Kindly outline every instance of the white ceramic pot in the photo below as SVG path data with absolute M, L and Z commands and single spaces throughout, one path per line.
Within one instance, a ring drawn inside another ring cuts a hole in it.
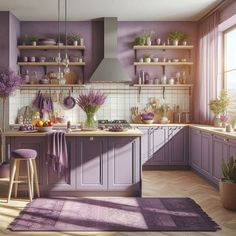
M 78 41 L 76 39 L 74 42 L 73 40 L 73 45 L 76 46 L 78 46 Z
M 178 46 L 179 42 L 178 40 L 173 40 L 173 44 L 174 46 Z
M 144 61 L 148 63 L 152 62 L 151 61 L 151 58 L 144 58 Z
M 168 118 L 166 116 L 162 116 L 164 117 L 161 117 L 160 123 L 163 124 L 168 124 L 169 122 Z
M 152 38 L 148 37 L 147 36 L 146 45 L 151 46 L 152 42 L 151 44 L 151 39 Z

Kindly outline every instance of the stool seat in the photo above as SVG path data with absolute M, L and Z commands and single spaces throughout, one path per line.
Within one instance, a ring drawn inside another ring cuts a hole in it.
M 17 149 L 13 151 L 12 152 L 12 157 L 15 158 L 31 159 L 35 159 L 37 156 L 37 151 L 36 151 L 32 149 Z

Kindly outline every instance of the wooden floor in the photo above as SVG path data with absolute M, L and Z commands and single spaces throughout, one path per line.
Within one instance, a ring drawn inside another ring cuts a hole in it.
M 157 235 L 162 236 L 175 235 L 182 236 L 205 236 L 209 235 L 220 236 L 236 236 L 236 212 L 229 211 L 221 207 L 219 195 L 217 190 L 210 185 L 204 180 L 193 172 L 189 171 L 143 171 L 143 197 L 192 197 L 207 213 L 211 217 L 221 226 L 222 230 L 215 232 L 165 232 L 84 232 L 37 232 L 20 232 L 16 233 L 6 230 L 7 225 L 17 216 L 20 210 L 27 204 L 26 200 L 11 201 L 11 202 L 7 204 L 5 198 L 0 198 L 0 235 L 43 235 L 55 236 L 86 235 L 94 235 L 98 236 L 102 235 L 111 236 L 122 236 L 132 236 L 136 235 L 141 236 Z M 6 188 L 6 183 L 0 183 L 0 189 Z

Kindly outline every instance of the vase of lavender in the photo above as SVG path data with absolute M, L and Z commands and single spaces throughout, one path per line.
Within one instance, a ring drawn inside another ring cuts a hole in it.
M 89 92 L 85 93 L 81 93 L 77 99 L 76 100 L 77 105 L 86 113 L 86 120 L 84 124 L 84 128 L 88 130 L 93 130 L 97 129 L 96 117 L 96 113 L 99 109 L 105 102 L 106 98 L 106 95 L 103 93 L 99 91 L 90 90 Z

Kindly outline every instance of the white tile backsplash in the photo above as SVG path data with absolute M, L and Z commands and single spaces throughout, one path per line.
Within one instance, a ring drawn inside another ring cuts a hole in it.
M 149 88 L 142 88 L 140 95 L 139 94 L 139 89 L 125 84 L 115 84 L 90 84 L 83 88 L 74 90 L 72 94 L 73 97 L 77 97 L 80 92 L 86 90 L 91 89 L 100 90 L 104 92 L 107 96 L 106 102 L 100 109 L 97 114 L 97 119 L 125 119 L 129 121 L 131 116 L 130 108 L 137 105 L 140 109 L 144 109 L 150 98 L 156 98 L 160 100 L 160 104 L 165 103 L 170 105 L 173 109 L 174 105 L 179 105 L 182 111 L 191 111 L 191 97 L 189 97 L 189 92 L 188 88 L 174 88 L 176 89 L 168 88 L 165 89 L 165 98 L 163 101 L 163 92 L 162 88 L 151 89 Z M 10 105 L 9 110 L 10 124 L 14 124 L 17 118 L 18 110 L 24 106 L 31 106 L 33 101 L 37 94 L 38 90 L 18 90 L 14 95 L 10 97 Z M 57 101 L 54 105 L 55 110 L 60 111 L 64 113 L 67 119 L 71 120 L 72 123 L 77 123 L 85 120 L 86 115 L 83 110 L 76 105 L 72 110 L 64 109 L 66 108 Z M 67 90 L 64 94 L 68 94 Z M 58 96 L 60 91 L 57 91 Z M 52 94 L 54 91 L 52 88 Z M 42 91 L 45 92 L 50 92 L 48 91 Z

